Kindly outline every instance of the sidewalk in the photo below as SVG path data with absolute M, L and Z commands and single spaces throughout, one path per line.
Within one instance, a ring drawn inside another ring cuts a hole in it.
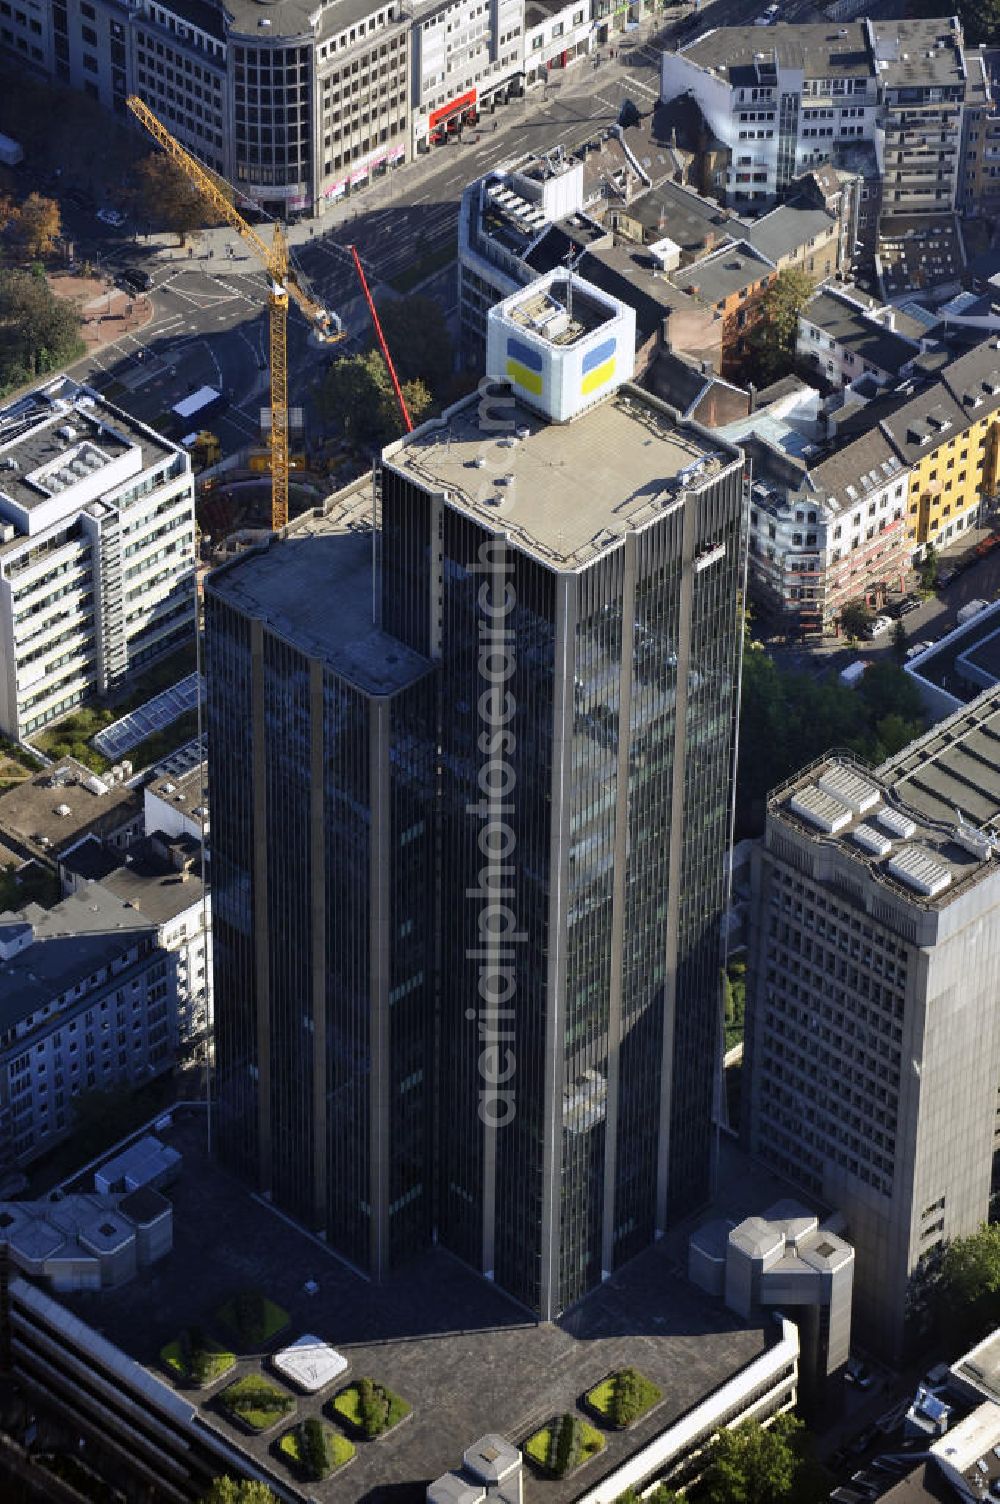
M 98 277 L 86 278 L 66 272 L 57 272 L 48 279 L 55 295 L 79 306 L 83 321 L 79 332 L 89 352 L 118 341 L 125 333 L 135 333 L 152 321 L 153 313 L 151 301 L 146 294 L 132 294 Z

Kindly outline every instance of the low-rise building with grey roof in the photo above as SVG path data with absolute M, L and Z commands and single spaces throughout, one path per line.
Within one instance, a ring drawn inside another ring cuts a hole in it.
M 72 757 L 65 757 L 49 768 L 35 774 L 0 796 L 0 832 L 30 856 L 56 859 L 61 852 L 92 834 L 104 845 L 123 851 L 143 833 L 143 792 L 121 781 L 110 787 L 94 783 L 90 769 Z
M 158 946 L 156 924 L 98 882 L 87 882 L 48 911 L 32 904 L 18 913 L 0 916 L 0 1125 L 5 1167 L 27 1163 L 72 1131 L 73 1097 L 85 1092 L 142 1083 L 174 1064 L 177 1036 L 176 959 Z
M 888 1355 L 899 1354 L 905 1341 L 911 1279 L 920 1264 L 951 1239 L 976 1231 L 988 1214 L 995 1148 L 997 1083 L 1000 1078 L 1000 1023 L 995 1005 L 1000 978 L 1000 696 L 994 687 L 876 769 L 839 754 L 822 757 L 770 794 L 765 838 L 754 859 L 753 930 L 748 986 L 746 1129 L 752 1151 L 842 1213 L 856 1254 L 855 1305 L 867 1342 Z
M 88 695 L 117 687 L 128 672 L 174 649 L 191 635 L 194 624 L 194 490 L 189 457 L 163 437 L 68 378 L 60 376 L 0 410 L 0 731 L 19 740 L 73 708 Z
M 864 374 L 872 376 L 880 384 L 896 381 L 908 373 L 922 348 L 921 337 L 924 333 L 907 315 L 890 307 L 882 308 L 857 289 L 828 284 L 819 288 L 799 311 L 795 353 L 805 369 L 814 369 L 823 380 L 834 386 L 848 386 Z

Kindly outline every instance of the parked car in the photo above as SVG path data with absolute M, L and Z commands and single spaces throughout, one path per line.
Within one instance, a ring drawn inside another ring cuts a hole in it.
M 917 656 L 934 645 L 932 641 L 923 640 L 912 644 L 906 649 L 906 659 L 909 660 Z
M 956 577 L 958 572 L 956 568 L 947 566 L 938 570 L 937 577 L 937 584 L 938 588 L 946 588 Z
M 921 602 L 918 597 L 908 596 L 899 604 L 899 616 L 903 617 L 920 608 Z
M 882 614 L 875 617 L 871 622 L 868 629 L 868 634 L 871 639 L 878 637 L 891 628 L 893 624 L 891 618 L 886 615 Z
M 872 1375 L 863 1362 L 856 1358 L 850 1357 L 846 1365 L 845 1375 L 848 1381 L 856 1384 L 859 1388 L 866 1389 L 870 1387 L 873 1381 Z
M 142 269 L 126 267 L 122 272 L 120 278 L 121 282 L 126 289 L 138 292 L 145 292 L 151 290 L 153 286 L 153 279 L 150 273 Z
M 120 211 L 110 208 L 102 208 L 97 210 L 96 217 L 99 221 L 111 227 L 118 228 L 122 226 L 125 222 L 126 216 Z

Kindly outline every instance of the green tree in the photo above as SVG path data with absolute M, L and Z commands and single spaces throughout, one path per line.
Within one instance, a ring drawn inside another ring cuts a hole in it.
M 920 693 L 912 678 L 891 661 L 885 660 L 870 664 L 855 692 L 868 713 L 873 729 L 881 718 L 895 715 L 919 729 L 923 718 L 923 706 Z
M 580 1427 L 578 1418 L 570 1412 L 565 1412 L 554 1425 L 550 1450 L 550 1468 L 557 1477 L 564 1477 L 577 1465 L 580 1455 Z
M 832 747 L 842 747 L 871 762 L 878 762 L 919 734 L 925 715 L 913 680 L 891 661 L 872 664 L 856 691 L 844 686 L 834 675 L 821 680 L 809 673 L 779 669 L 760 647 L 753 646 L 744 655 L 737 792 L 737 837 L 758 835 L 763 829 L 766 795 L 787 777 Z
M 308 1416 L 302 1424 L 300 1432 L 301 1453 L 304 1467 L 312 1479 L 319 1480 L 326 1476 L 329 1469 L 325 1431 L 322 1423 L 316 1416 Z
M 750 337 L 751 361 L 756 376 L 763 385 L 790 373 L 793 364 L 799 312 L 812 294 L 814 285 L 808 274 L 795 266 L 781 270 L 767 289 L 762 302 L 761 316 Z
M 902 620 L 897 620 L 894 625 L 892 635 L 892 650 L 895 661 L 901 665 L 905 662 L 908 643 L 908 636 Z
M 153 152 L 139 163 L 128 186 L 128 194 L 135 212 L 151 224 L 177 235 L 179 245 L 185 245 L 189 236 L 202 228 L 218 222 L 218 215 L 211 202 L 173 161 L 161 152 Z
M 81 318 L 78 310 L 67 302 L 54 296 L 46 281 L 21 270 L 2 270 L 0 274 L 0 388 L 6 391 L 62 365 L 84 351 L 80 335 Z
M 748 1420 L 733 1428 L 720 1431 L 709 1448 L 709 1463 L 706 1476 L 707 1494 L 711 1504 L 781 1504 L 792 1495 L 799 1462 L 795 1442 L 802 1423 L 788 1413 L 776 1417 L 768 1428 L 753 1420 Z
M 934 544 L 929 542 L 926 547 L 923 559 L 920 565 L 921 587 L 926 590 L 934 590 L 937 584 L 939 569 L 939 557 Z
M 385 361 L 379 352 L 372 350 L 335 361 L 328 370 L 319 394 L 320 411 L 328 422 L 340 424 L 349 443 L 362 450 L 379 447 L 399 437 L 404 427 Z M 413 380 L 403 384 L 403 394 L 414 426 L 426 415 L 431 405 L 431 394 L 421 380 Z
M 1000 1226 L 986 1223 L 976 1233 L 950 1241 L 943 1252 L 938 1283 L 938 1310 L 942 1326 L 956 1342 L 961 1337 L 962 1344 L 976 1340 L 1000 1324 Z
M 839 623 L 842 632 L 848 639 L 858 639 L 864 637 L 872 620 L 872 612 L 863 600 L 859 599 L 844 605 L 840 612 Z
M 61 232 L 61 217 L 58 202 L 33 191 L 24 201 L 13 223 L 14 234 L 24 255 L 30 258 L 48 255 L 52 250 Z
M 255 1480 L 237 1479 L 228 1476 L 215 1479 L 204 1498 L 204 1504 L 277 1504 L 276 1497 L 264 1483 Z
M 389 301 L 378 311 L 386 341 L 401 383 L 421 380 L 435 397 L 440 397 L 450 381 L 454 370 L 454 350 L 441 305 L 434 299 L 419 294 Z

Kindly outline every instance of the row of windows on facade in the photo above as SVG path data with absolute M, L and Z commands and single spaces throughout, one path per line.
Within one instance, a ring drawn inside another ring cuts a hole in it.
M 780 906 L 796 918 L 816 927 L 816 934 L 824 933 L 822 926 L 837 923 L 852 935 L 858 935 L 880 947 L 886 955 L 905 963 L 908 955 L 905 946 L 837 902 L 826 894 L 818 894 L 809 888 L 799 879 L 786 872 L 777 871 L 774 875 L 775 887 L 771 895 L 771 904 Z

